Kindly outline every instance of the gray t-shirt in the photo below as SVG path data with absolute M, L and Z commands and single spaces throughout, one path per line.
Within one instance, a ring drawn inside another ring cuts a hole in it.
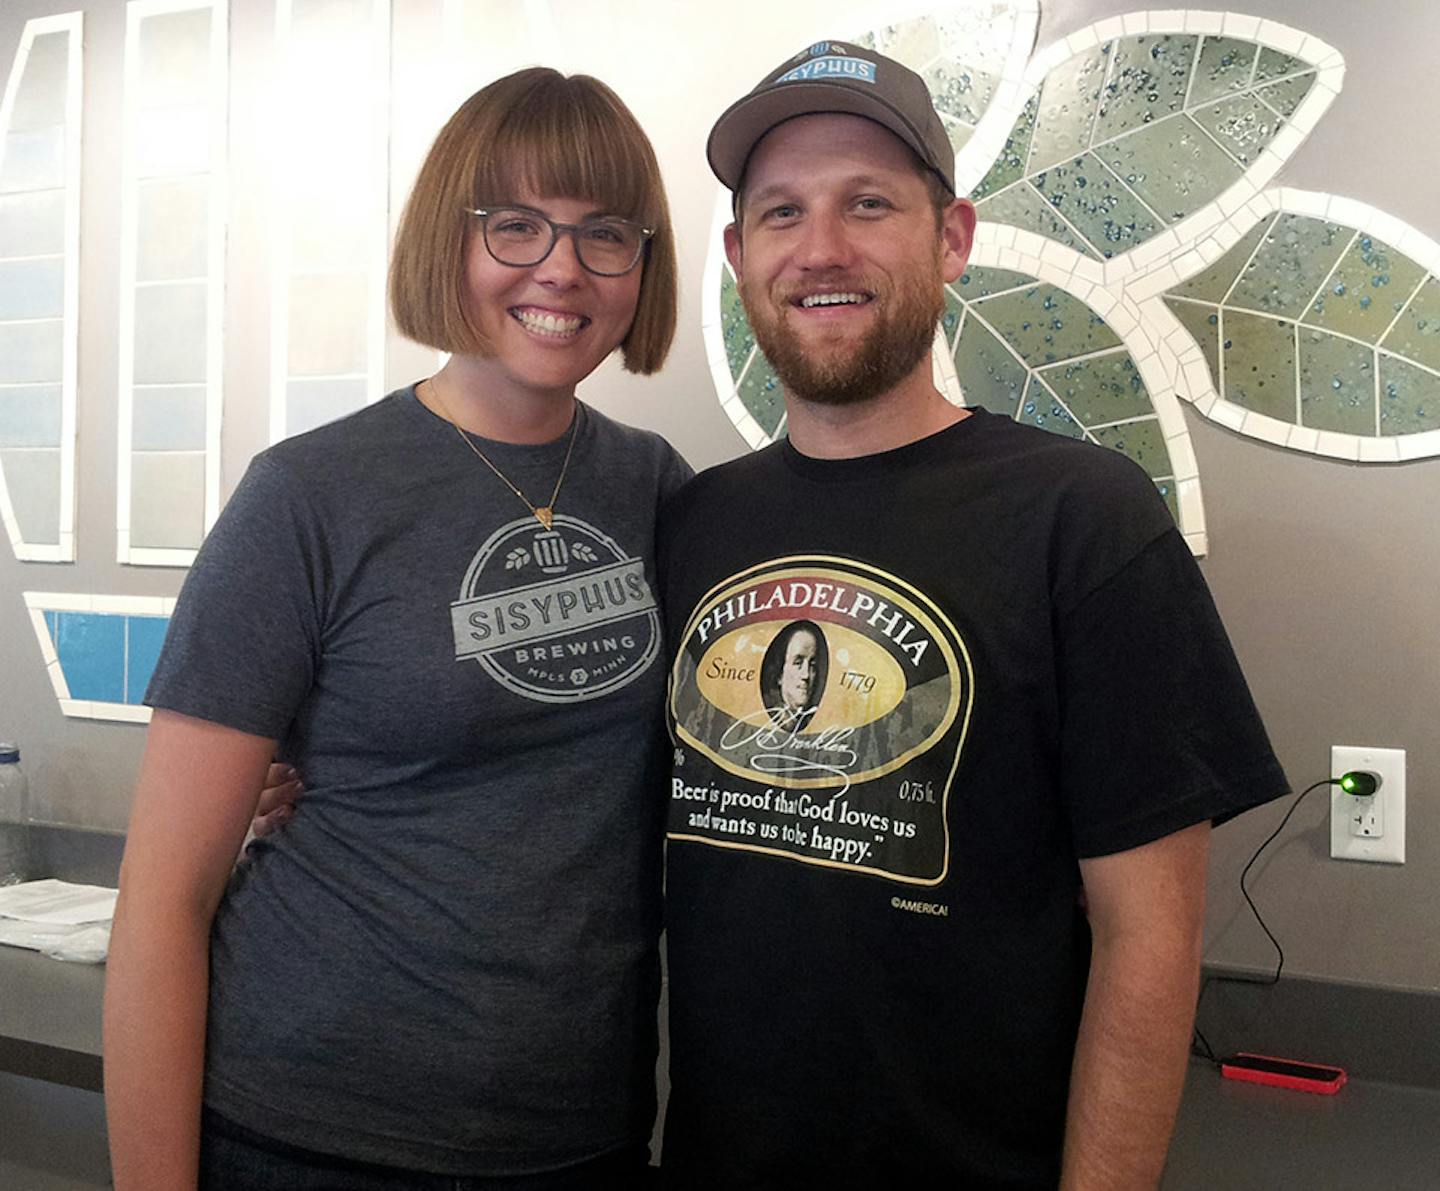
M 146 702 L 278 740 L 307 780 L 301 811 L 286 831 L 253 844 L 222 901 L 213 930 L 205 1102 L 228 1118 L 286 1143 L 381 1163 L 459 1174 L 519 1174 L 564 1166 L 649 1137 L 653 1117 L 664 742 L 661 706 L 665 669 L 654 590 L 653 549 L 657 506 L 691 474 L 665 441 L 581 406 L 574 450 L 549 532 L 410 390 L 258 455 L 201 550 L 181 596 Z M 537 504 L 548 498 L 565 456 L 566 440 L 531 448 L 480 441 L 481 450 Z

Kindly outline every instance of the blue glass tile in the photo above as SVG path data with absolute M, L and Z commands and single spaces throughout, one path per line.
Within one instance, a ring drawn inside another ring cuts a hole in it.
M 125 616 L 94 613 L 59 612 L 54 643 L 72 699 L 121 703 L 124 697 L 125 645 Z
M 169 617 L 128 617 L 128 664 L 126 676 L 125 702 L 131 704 L 142 704 L 145 691 L 158 659 L 168 626 Z

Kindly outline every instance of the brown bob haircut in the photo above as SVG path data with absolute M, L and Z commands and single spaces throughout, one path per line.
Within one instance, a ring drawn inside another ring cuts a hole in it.
M 490 348 L 465 316 L 462 297 L 468 236 L 478 233 L 478 223 L 465 209 L 514 200 L 521 194 L 584 199 L 611 213 L 655 229 L 639 266 L 643 270 L 635 317 L 621 345 L 625 370 L 653 374 L 664 362 L 676 328 L 677 272 L 673 230 L 661 175 L 651 144 L 631 112 L 608 86 L 587 75 L 565 76 L 553 69 L 534 67 L 503 77 L 468 98 L 439 132 L 423 164 L 401 219 L 391 259 L 389 294 L 394 319 L 405 336 L 445 352 L 487 355 Z

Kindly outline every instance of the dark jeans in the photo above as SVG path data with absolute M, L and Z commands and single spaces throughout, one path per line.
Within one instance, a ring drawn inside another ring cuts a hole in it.
M 292 1146 L 251 1131 L 206 1108 L 202 1120 L 199 1191 L 642 1191 L 653 1186 L 656 1171 L 648 1166 L 648 1146 L 641 1145 L 561 1170 L 531 1175 L 494 1177 L 444 1175 L 378 1165 L 319 1153 Z

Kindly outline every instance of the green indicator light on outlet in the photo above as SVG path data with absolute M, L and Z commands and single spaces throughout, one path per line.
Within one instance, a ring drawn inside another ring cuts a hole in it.
M 1378 787 L 1378 780 L 1375 774 L 1363 771 L 1351 771 L 1342 776 L 1339 783 L 1341 787 L 1346 793 L 1359 797 L 1367 797 L 1373 795 Z

